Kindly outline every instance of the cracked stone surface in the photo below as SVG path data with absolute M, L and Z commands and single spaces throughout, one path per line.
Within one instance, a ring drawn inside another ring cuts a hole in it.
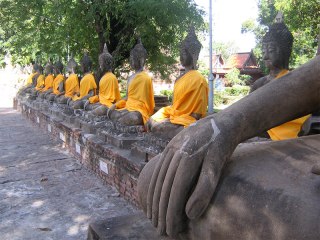
M 86 239 L 89 222 L 110 217 L 116 217 L 134 213 L 138 210 L 120 197 L 116 190 L 109 186 L 103 185 L 99 179 L 82 166 L 70 155 L 62 149 L 60 145 L 43 132 L 32 125 L 17 112 L 11 108 L 0 108 L 0 227 L 1 239 L 9 239 L 13 240 L 28 239 L 37 240 L 62 239 L 66 240 L 73 239 Z

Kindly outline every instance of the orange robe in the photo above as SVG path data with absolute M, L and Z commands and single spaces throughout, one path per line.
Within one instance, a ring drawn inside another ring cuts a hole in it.
M 28 78 L 26 84 L 27 85 L 32 84 L 33 83 L 33 79 L 32 81 L 33 77 L 38 73 L 36 71 L 35 73 L 31 73 Z
M 202 76 L 199 72 L 195 70 L 191 70 L 181 77 L 175 82 L 173 96 L 173 102 L 171 106 L 163 107 L 156 113 L 150 118 L 158 122 L 169 119 L 171 123 L 185 126 L 186 127 L 192 123 L 196 121 L 196 119 L 190 115 L 193 113 L 200 114 L 201 118 L 206 116 L 208 101 L 208 84 L 204 76 Z
M 79 93 L 79 83 L 78 76 L 75 74 L 70 74 L 65 83 L 65 97 L 69 97 L 69 98 L 74 96 L 75 94 Z
M 137 111 L 141 113 L 143 119 L 144 125 L 153 113 L 155 104 L 154 99 L 153 86 L 151 77 L 144 71 L 141 72 L 136 74 L 129 84 L 127 96 L 127 100 L 121 100 L 116 103 L 116 108 L 119 110 Z
M 39 91 L 43 92 L 49 90 L 51 88 L 52 88 L 54 78 L 52 74 L 50 74 L 45 78 L 44 83 L 44 88 L 43 88 Z
M 277 140 L 283 140 L 288 139 L 297 138 L 303 124 L 309 117 L 311 115 L 307 115 L 307 116 L 302 117 L 288 122 L 268 130 L 268 133 L 271 139 L 276 141 Z M 277 79 L 283 76 L 289 72 L 288 70 L 282 70 L 277 76 L 275 79 Z
M 64 76 L 62 74 L 58 74 L 60 75 L 57 75 L 53 81 L 53 94 L 57 95 L 60 94 L 59 90 L 59 86 L 62 81 L 64 80 Z
M 41 74 L 40 74 L 37 79 L 37 83 L 35 89 L 37 90 L 41 90 L 43 88 L 44 84 L 45 76 Z
M 118 83 L 118 81 L 116 77 L 113 73 L 109 72 L 108 72 L 104 74 L 104 76 L 100 79 L 99 86 L 99 94 L 89 98 L 90 103 L 95 103 L 99 102 L 104 105 L 108 107 L 109 107 L 115 102 L 121 99 L 120 94 Z
M 86 96 L 92 90 L 94 90 L 95 91 L 97 87 L 94 76 L 90 73 L 88 73 L 81 79 L 80 84 L 80 96 L 73 96 L 73 101 L 79 100 Z

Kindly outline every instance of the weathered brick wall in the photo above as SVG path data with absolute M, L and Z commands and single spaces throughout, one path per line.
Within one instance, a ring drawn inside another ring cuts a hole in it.
M 132 203 L 138 206 L 137 187 L 137 180 L 140 172 L 144 164 L 144 160 L 130 154 L 130 150 L 120 148 L 104 141 L 103 138 L 93 134 L 89 134 L 69 123 L 50 114 L 50 113 L 41 111 L 27 102 L 23 103 L 16 99 L 14 101 L 14 107 L 18 110 L 28 119 L 34 124 L 54 138 L 61 142 L 61 146 L 65 148 L 88 169 L 96 174 L 105 183 L 113 186 L 118 189 L 120 195 Z

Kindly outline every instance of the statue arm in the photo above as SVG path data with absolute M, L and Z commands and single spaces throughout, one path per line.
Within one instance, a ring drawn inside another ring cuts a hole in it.
M 225 163 L 230 157 L 238 144 L 243 141 L 275 126 L 295 118 L 311 113 L 320 107 L 320 57 L 316 57 L 308 63 L 277 80 L 258 89 L 244 98 L 223 111 L 200 120 L 194 125 L 187 128 L 178 134 L 167 146 L 159 158 L 155 168 L 148 189 L 146 213 L 161 234 L 166 233 L 171 236 L 175 236 L 184 230 L 186 218 L 195 219 L 203 214 L 211 200 Z

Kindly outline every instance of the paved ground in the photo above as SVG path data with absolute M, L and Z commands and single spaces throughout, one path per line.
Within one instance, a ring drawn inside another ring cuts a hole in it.
M 85 169 L 46 134 L 38 130 L 18 113 L 10 108 L 0 108 L 0 239 L 6 240 L 27 239 L 38 240 L 53 239 L 61 240 L 76 239 L 86 239 L 87 224 L 94 219 L 124 215 L 136 211 L 133 207 L 120 197 L 118 193 L 110 187 L 102 184 L 99 179 Z

